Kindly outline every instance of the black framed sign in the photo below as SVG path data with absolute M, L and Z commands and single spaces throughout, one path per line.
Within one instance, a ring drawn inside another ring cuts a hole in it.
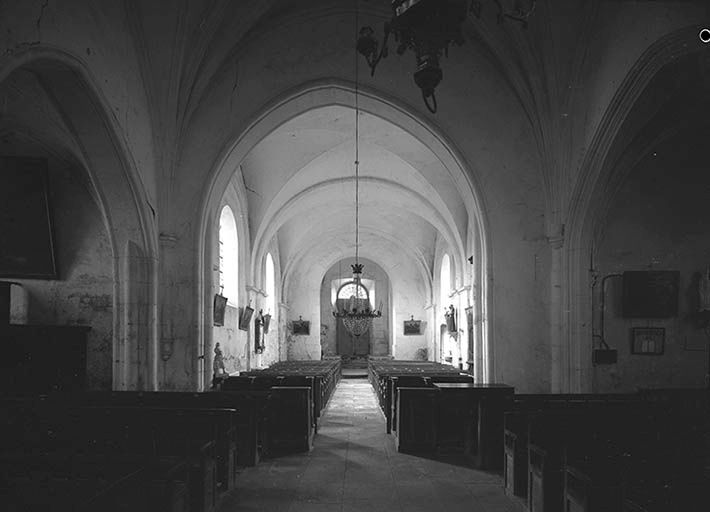
M 404 320 L 404 336 L 417 335 L 421 335 L 421 320 L 415 320 L 412 315 L 411 320 Z
M 310 321 L 303 320 L 301 316 L 299 316 L 299 320 L 292 321 L 292 331 L 294 335 L 310 335 Z
M 677 316 L 678 312 L 679 285 L 680 271 L 624 271 L 622 279 L 622 315 L 627 318 L 668 318 Z
M 664 353 L 665 333 L 665 328 L 651 327 L 635 327 L 631 329 L 631 353 L 642 355 L 661 355 Z
M 254 312 L 254 308 L 248 306 L 244 308 L 241 308 L 238 328 L 241 330 L 248 331 L 252 316 Z
M 47 161 L 41 158 L 11 157 L 0 156 L 0 277 L 18 277 L 44 279 L 54 279 L 58 277 L 55 259 L 54 242 L 49 203 Z
M 223 326 L 224 324 L 225 313 L 227 302 L 227 298 L 219 294 L 215 294 L 214 298 L 213 313 L 213 322 L 215 326 Z

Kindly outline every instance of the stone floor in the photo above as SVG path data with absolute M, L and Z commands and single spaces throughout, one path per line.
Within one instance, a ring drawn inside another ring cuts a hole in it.
M 520 510 L 502 493 L 501 476 L 462 467 L 397 453 L 391 436 L 386 434 L 383 417 L 370 384 L 364 379 L 343 379 L 339 384 L 324 415 L 312 452 L 264 461 L 256 467 L 244 469 L 236 489 L 221 497 L 217 512 L 422 512 L 434 511 L 457 512 L 516 512 Z

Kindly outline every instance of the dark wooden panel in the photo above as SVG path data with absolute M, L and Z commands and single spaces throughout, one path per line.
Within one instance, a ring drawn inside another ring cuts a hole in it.
M 623 316 L 635 318 L 667 318 L 677 316 L 678 310 L 679 279 L 680 273 L 676 271 L 625 271 L 623 275 Z
M 47 163 L 45 159 L 16 157 L 0 157 L 0 235 L 0 276 L 25 277 L 51 279 L 57 278 L 48 195 L 47 174 Z
M 81 390 L 85 388 L 86 378 L 86 358 L 87 336 L 90 327 L 82 326 L 46 326 L 24 325 L 0 325 L 0 347 L 4 353 L 0 361 L 0 390 L 20 390 L 40 392 Z

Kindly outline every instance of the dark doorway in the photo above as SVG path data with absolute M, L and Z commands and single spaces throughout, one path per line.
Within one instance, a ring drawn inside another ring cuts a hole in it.
M 358 358 L 362 358 L 366 357 L 370 354 L 370 350 L 372 331 L 372 327 L 365 333 L 360 336 L 354 336 L 347 331 L 342 319 L 338 319 L 336 325 L 336 346 L 337 354 L 342 356 Z M 339 293 L 336 302 L 336 308 L 339 310 L 348 309 L 350 300 L 344 296 L 348 294 Z

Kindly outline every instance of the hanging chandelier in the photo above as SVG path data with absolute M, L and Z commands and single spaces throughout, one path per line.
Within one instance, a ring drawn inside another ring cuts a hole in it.
M 437 104 L 435 90 L 443 78 L 443 72 L 439 63 L 442 56 L 448 56 L 449 46 L 453 43 L 459 46 L 464 43 L 461 27 L 470 12 L 477 17 L 481 16 L 483 0 L 391 0 L 393 16 L 384 26 L 384 39 L 381 48 L 374 34 L 374 30 L 368 26 L 361 28 L 356 46 L 358 52 L 364 56 L 373 75 L 380 60 L 388 55 L 388 38 L 393 35 L 397 44 L 396 54 L 401 55 L 408 49 L 414 51 L 417 68 L 414 74 L 414 81 L 421 90 L 424 103 L 430 112 L 437 113 Z M 498 23 L 502 23 L 504 19 L 511 19 L 522 23 L 523 27 L 527 27 L 527 20 L 535 8 L 536 0 L 493 0 L 498 8 Z M 507 9 L 503 4 L 512 4 Z
M 333 310 L 333 316 L 337 319 L 341 319 L 347 331 L 352 335 L 358 337 L 366 333 L 369 329 L 374 318 L 378 318 L 382 316 L 381 308 L 376 311 L 370 302 L 369 292 L 362 282 L 362 273 L 364 265 L 359 263 L 359 114 L 358 59 L 356 54 L 355 65 L 355 158 L 354 162 L 355 174 L 355 262 L 352 266 L 352 280 L 349 284 L 353 284 L 354 292 L 347 301 L 347 305 Z
M 371 306 L 368 290 L 362 285 L 361 278 L 363 266 L 364 265 L 357 263 L 358 258 L 356 254 L 356 263 L 351 266 L 353 273 L 353 280 L 349 284 L 353 284 L 356 292 L 351 296 L 347 302 L 347 306 L 334 310 L 333 314 L 336 319 L 341 319 L 347 331 L 352 335 L 358 337 L 366 333 L 369 329 L 374 318 L 378 318 L 382 316 L 381 310 L 374 310 Z

